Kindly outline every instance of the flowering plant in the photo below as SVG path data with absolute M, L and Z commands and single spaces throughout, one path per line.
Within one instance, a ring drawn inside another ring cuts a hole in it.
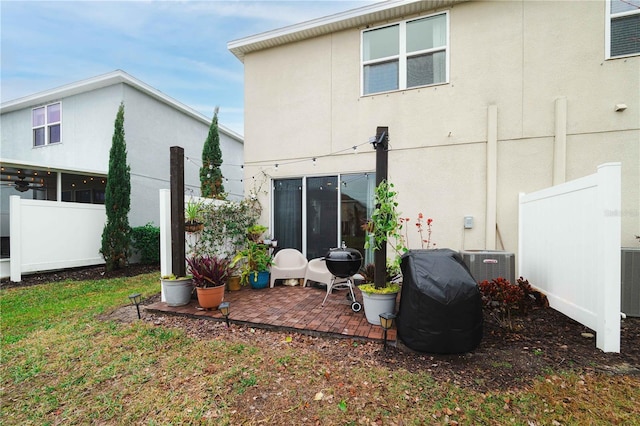
M 418 213 L 417 219 L 415 225 L 420 236 L 421 249 L 430 249 L 431 247 L 435 247 L 436 244 L 431 241 L 432 228 L 433 218 L 427 218 L 425 222 L 423 213 Z M 399 222 L 401 227 L 404 227 L 405 232 L 403 240 L 403 244 L 407 246 L 409 245 L 408 227 L 406 225 L 412 220 L 408 218 L 400 218 Z M 426 238 L 423 236 L 426 232 Z M 407 250 L 405 246 L 405 253 Z

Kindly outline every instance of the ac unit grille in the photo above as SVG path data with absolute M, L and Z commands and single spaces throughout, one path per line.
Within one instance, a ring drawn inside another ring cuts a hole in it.
M 623 248 L 621 254 L 621 311 L 628 316 L 640 317 L 640 248 Z
M 469 251 L 461 251 L 464 263 L 466 264 L 475 280 L 479 282 L 486 280 L 490 281 L 496 278 L 501 277 L 507 279 L 515 285 L 515 254 L 511 252 L 488 250 L 471 250 Z

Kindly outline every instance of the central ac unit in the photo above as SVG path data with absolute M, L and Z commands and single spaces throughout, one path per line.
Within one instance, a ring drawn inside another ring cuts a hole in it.
M 509 280 L 512 284 L 516 284 L 515 277 L 515 254 L 510 252 L 490 250 L 469 250 L 460 252 L 464 262 L 466 264 L 475 280 L 479 282 L 486 280 L 489 281 L 501 277 Z
M 628 316 L 640 317 L 640 248 L 622 248 L 621 255 L 621 311 Z

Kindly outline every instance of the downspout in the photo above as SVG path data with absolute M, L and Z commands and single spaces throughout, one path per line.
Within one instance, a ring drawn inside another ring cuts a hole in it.
M 552 181 L 553 186 L 566 182 L 566 150 L 567 128 L 567 101 L 566 97 L 560 97 L 555 100 L 555 121 L 554 144 L 553 167 L 553 183 Z
M 487 179 L 486 184 L 486 219 L 485 226 L 485 249 L 490 250 L 495 250 L 496 246 L 497 207 L 497 105 L 489 105 L 488 109 L 487 128 L 486 172 Z

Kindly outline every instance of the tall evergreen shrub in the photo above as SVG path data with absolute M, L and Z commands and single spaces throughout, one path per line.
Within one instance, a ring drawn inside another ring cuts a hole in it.
M 102 235 L 101 253 L 105 259 L 107 272 L 126 266 L 129 255 L 131 243 L 130 228 L 128 220 L 128 215 L 130 208 L 130 194 L 131 190 L 130 177 L 130 168 L 127 162 L 127 157 L 124 126 L 124 104 L 121 103 L 116 116 L 110 152 L 108 177 L 105 196 L 105 205 L 107 220 Z
M 216 107 L 208 135 L 203 147 L 202 156 L 203 165 L 200 170 L 201 191 L 201 195 L 206 198 L 225 199 L 226 195 L 224 190 L 222 173 L 220 167 L 222 163 L 222 155 L 220 147 L 220 141 L 218 127 L 218 107 Z

